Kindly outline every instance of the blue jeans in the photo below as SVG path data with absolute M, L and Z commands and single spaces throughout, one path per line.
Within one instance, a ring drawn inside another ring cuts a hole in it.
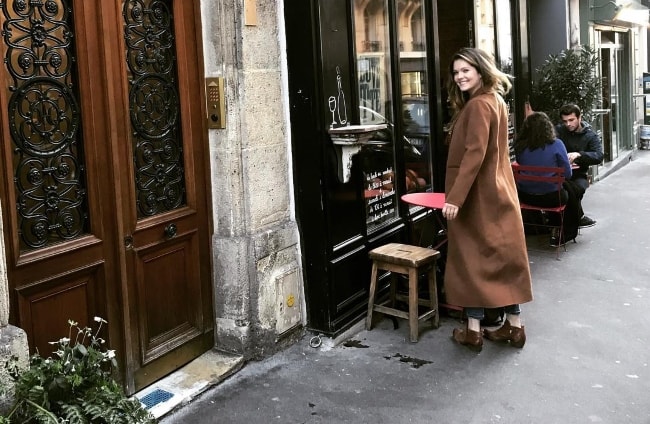
M 484 319 L 484 308 L 472 307 L 465 307 L 464 310 L 468 318 L 472 318 L 480 320 Z M 519 315 L 521 312 L 519 304 L 515 304 L 504 307 L 504 309 L 506 314 Z

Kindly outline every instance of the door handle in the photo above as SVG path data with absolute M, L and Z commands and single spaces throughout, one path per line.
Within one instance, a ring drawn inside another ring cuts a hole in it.
M 176 236 L 177 231 L 177 227 L 175 223 L 170 223 L 165 227 L 164 232 L 166 239 L 170 239 Z

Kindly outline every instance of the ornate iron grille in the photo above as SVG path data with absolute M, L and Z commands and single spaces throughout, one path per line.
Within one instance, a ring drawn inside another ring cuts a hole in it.
M 172 7 L 171 0 L 128 0 L 123 2 L 123 14 L 125 27 L 126 55 L 130 85 L 129 96 L 135 169 L 136 197 L 138 217 L 150 216 L 177 208 L 185 204 L 185 185 L 181 134 L 179 97 L 177 88 L 176 63 Z
M 20 250 L 31 250 L 78 237 L 88 231 L 89 225 L 80 115 L 75 88 L 75 64 L 72 14 L 69 2 L 62 0 L 14 0 L 0 2 L 4 19 L 2 35 L 7 48 L 4 62 L 14 82 L 8 87 L 11 92 L 8 107 L 8 123 L 14 148 L 13 165 Z

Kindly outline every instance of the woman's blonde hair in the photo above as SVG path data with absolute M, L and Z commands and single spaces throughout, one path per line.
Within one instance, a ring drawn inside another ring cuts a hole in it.
M 469 95 L 461 91 L 454 80 L 454 62 L 457 60 L 463 60 L 476 69 L 481 78 L 484 90 L 488 92 L 495 92 L 503 96 L 511 89 L 512 85 L 509 75 L 499 70 L 496 66 L 494 60 L 491 55 L 481 49 L 473 48 L 462 48 L 453 55 L 449 67 L 449 73 L 447 82 L 448 96 L 449 102 L 454 114 L 458 113 L 469 99 Z

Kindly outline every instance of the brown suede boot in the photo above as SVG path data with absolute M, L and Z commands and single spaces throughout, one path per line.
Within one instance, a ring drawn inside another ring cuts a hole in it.
M 523 348 L 526 338 L 524 327 L 519 328 L 511 326 L 510 322 L 507 319 L 504 324 L 499 329 L 493 330 L 484 329 L 483 334 L 489 340 L 500 342 L 509 342 L 511 346 L 518 348 Z
M 458 328 L 453 330 L 453 339 L 460 344 L 464 345 L 474 352 L 481 352 L 483 344 L 483 338 L 480 332 L 473 331 L 466 328 L 462 329 Z

